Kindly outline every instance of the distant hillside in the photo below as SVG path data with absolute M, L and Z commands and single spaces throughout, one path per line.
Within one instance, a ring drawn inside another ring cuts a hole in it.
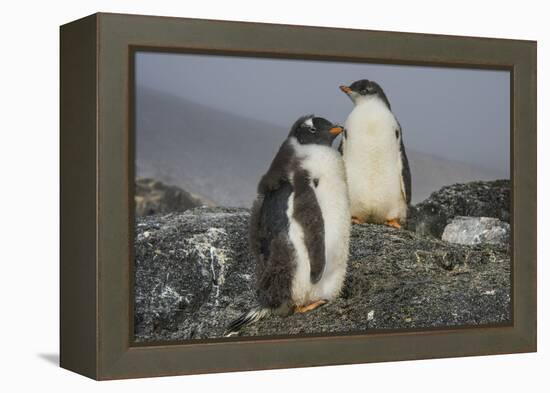
M 136 167 L 137 177 L 152 177 L 166 183 L 177 185 L 191 192 L 199 194 L 221 206 L 249 206 L 255 196 L 257 183 L 262 174 L 266 171 L 275 153 L 288 133 L 288 129 L 222 111 L 139 86 L 136 99 L 137 109 Z M 413 203 L 425 199 L 429 194 L 445 185 L 476 180 L 490 180 L 498 178 L 497 174 L 485 169 L 408 149 L 413 179 Z
M 222 112 L 194 103 L 139 87 L 136 105 L 137 125 L 136 155 L 137 177 L 152 177 L 166 183 L 177 185 L 188 191 L 204 196 L 219 205 L 248 206 L 255 195 L 256 182 L 267 169 L 273 156 L 286 135 L 287 131 L 271 125 Z

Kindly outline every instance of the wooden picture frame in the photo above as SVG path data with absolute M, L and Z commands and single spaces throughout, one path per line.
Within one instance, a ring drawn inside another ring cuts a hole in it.
M 61 337 L 60 362 L 62 367 L 98 380 L 248 370 L 528 352 L 536 351 L 537 326 L 536 287 L 536 201 L 537 189 L 536 144 L 536 42 L 528 41 L 249 23 L 99 13 L 61 26 L 61 206 L 60 317 Z M 381 332 L 358 335 L 334 335 L 321 337 L 237 338 L 170 345 L 135 346 L 131 341 L 132 311 L 133 159 L 132 116 L 130 112 L 134 76 L 129 62 L 137 49 L 192 53 L 238 54 L 248 56 L 330 60 L 510 70 L 511 74 L 511 92 L 512 262 L 512 324 L 508 326 Z

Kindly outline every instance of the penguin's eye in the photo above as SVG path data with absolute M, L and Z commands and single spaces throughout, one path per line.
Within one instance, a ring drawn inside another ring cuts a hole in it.
M 312 127 L 308 127 L 308 131 L 311 133 L 315 133 L 317 131 L 316 128 Z
M 363 95 L 367 94 L 367 89 L 362 89 L 360 92 L 361 95 Z

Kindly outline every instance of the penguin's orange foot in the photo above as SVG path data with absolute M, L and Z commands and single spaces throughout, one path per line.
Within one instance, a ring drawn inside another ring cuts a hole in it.
M 325 300 L 319 300 L 317 301 L 305 306 L 296 306 L 294 310 L 295 313 L 304 313 L 315 309 L 327 303 L 327 301 Z
M 352 224 L 363 224 L 364 222 L 364 221 L 354 216 L 352 216 L 351 219 Z
M 398 220 L 396 219 L 392 219 L 387 221 L 386 220 L 386 225 L 393 227 L 397 229 L 401 229 L 401 226 Z

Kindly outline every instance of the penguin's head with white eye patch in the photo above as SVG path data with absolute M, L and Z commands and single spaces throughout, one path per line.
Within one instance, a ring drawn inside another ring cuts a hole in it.
M 381 100 L 390 108 L 390 105 L 386 95 L 380 85 L 376 82 L 365 79 L 361 79 L 354 82 L 350 86 L 341 85 L 339 88 L 356 104 L 371 99 L 375 99 L 377 98 Z
M 344 131 L 344 128 L 329 121 L 323 118 L 312 115 L 300 117 L 295 123 L 290 130 L 289 137 L 294 137 L 301 145 L 312 144 L 331 146 L 337 135 Z

